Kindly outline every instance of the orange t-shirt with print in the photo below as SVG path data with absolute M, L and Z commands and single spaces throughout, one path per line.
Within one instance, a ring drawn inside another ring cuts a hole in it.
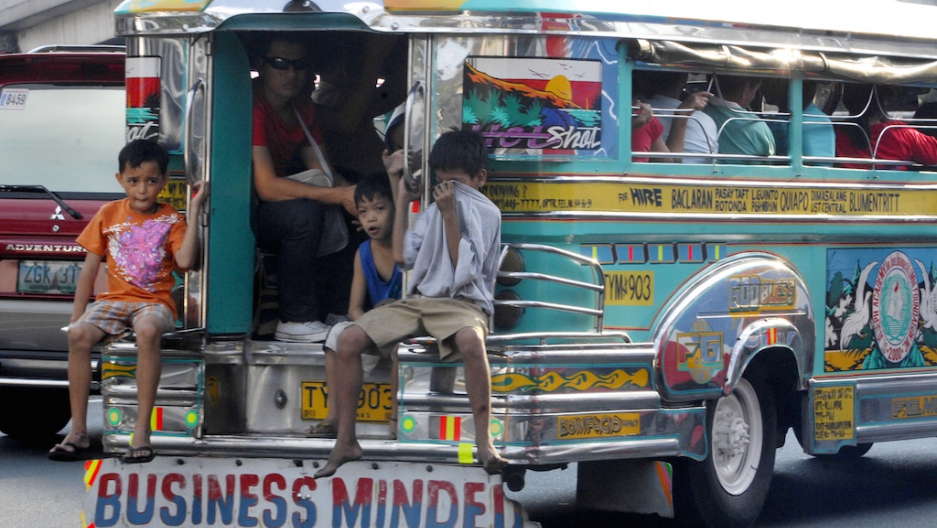
M 185 218 L 170 205 L 161 203 L 154 214 L 141 214 L 130 208 L 128 198 L 105 204 L 92 219 L 77 239 L 78 243 L 90 252 L 106 258 L 108 283 L 107 291 L 97 295 L 96 299 L 120 302 L 161 302 L 171 310 L 173 317 L 177 317 L 175 304 L 171 297 L 171 289 L 176 283 L 172 273 L 175 268 L 174 253 L 181 247 L 186 230 Z

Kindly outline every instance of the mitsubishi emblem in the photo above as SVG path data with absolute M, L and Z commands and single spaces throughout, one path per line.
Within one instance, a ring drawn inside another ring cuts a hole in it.
M 62 210 L 61 206 L 57 206 L 54 212 L 50 217 L 51 220 L 63 220 L 64 222 L 65 218 L 63 214 L 62 215 Z

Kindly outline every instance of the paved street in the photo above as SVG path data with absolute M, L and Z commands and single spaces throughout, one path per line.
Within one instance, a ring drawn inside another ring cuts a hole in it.
M 84 496 L 84 468 L 82 463 L 58 463 L 47 460 L 47 452 L 61 436 L 31 443 L 15 441 L 0 433 L 0 528 L 26 527 L 64 528 L 81 526 L 79 512 Z M 96 448 L 99 452 L 102 427 L 101 397 L 92 398 L 89 410 L 89 431 Z
M 937 518 L 937 438 L 876 445 L 864 458 L 854 461 L 823 460 L 803 455 L 793 435 L 789 435 L 786 446 L 779 451 L 772 489 L 756 527 L 826 528 L 933 527 Z M 46 460 L 46 452 L 55 438 L 39 443 L 16 442 L 0 434 L 0 527 L 80 527 L 79 511 L 84 495 L 82 480 L 84 472 L 82 463 L 56 463 Z M 566 470 L 543 473 L 527 473 L 527 487 L 518 494 L 508 493 L 526 503 L 533 517 L 547 528 L 589 526 L 673 527 L 672 522 L 651 517 L 578 510 L 574 508 L 576 468 L 572 466 Z M 101 416 L 100 399 L 96 399 L 91 406 L 93 440 L 100 450 Z
M 937 439 L 925 439 L 875 445 L 863 459 L 848 461 L 819 459 L 803 454 L 793 434 L 789 433 L 785 447 L 778 451 L 772 487 L 756 527 L 824 528 L 933 527 L 937 518 Z M 533 518 L 540 521 L 544 528 L 586 526 L 672 527 L 674 523 L 654 517 L 578 511 L 572 505 L 575 498 L 575 467 L 566 470 L 540 474 L 528 472 L 527 487 L 518 494 L 509 494 L 527 503 Z

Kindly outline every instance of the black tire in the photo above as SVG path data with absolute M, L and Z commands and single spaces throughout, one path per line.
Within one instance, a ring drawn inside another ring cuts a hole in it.
M 773 394 L 767 384 L 760 377 L 747 375 L 737 385 L 732 394 L 707 404 L 707 429 L 709 441 L 709 454 L 703 461 L 681 460 L 675 473 L 676 482 L 674 487 L 676 515 L 680 526 L 704 526 L 724 528 L 750 527 L 756 520 L 765 501 L 772 477 L 776 451 L 776 413 Z M 743 427 L 739 423 L 748 425 L 748 443 L 744 441 Z M 755 441 L 760 426 L 760 447 Z
M 0 390 L 0 431 L 13 438 L 26 439 L 46 438 L 55 434 L 67 425 L 70 418 L 69 398 L 67 389 L 5 387 Z

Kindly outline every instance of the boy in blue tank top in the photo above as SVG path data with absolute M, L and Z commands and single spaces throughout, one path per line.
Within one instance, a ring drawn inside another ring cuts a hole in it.
M 397 300 L 401 298 L 402 274 L 394 259 L 392 251 L 392 232 L 395 209 L 391 187 L 387 177 L 365 179 L 357 185 L 354 196 L 361 228 L 370 238 L 360 245 L 355 257 L 348 316 L 354 322 L 369 309 L 377 306 L 388 300 Z M 352 322 L 346 321 L 335 324 L 329 332 L 325 343 L 327 387 L 334 386 L 331 379 L 338 337 Z M 327 417 L 309 431 L 308 436 L 334 438 L 336 434 L 334 405 L 330 405 Z M 391 345 L 390 356 L 392 360 L 391 375 L 392 395 L 397 393 L 397 364 L 396 347 Z M 390 422 L 390 436 L 396 436 L 396 398 L 394 398 Z

